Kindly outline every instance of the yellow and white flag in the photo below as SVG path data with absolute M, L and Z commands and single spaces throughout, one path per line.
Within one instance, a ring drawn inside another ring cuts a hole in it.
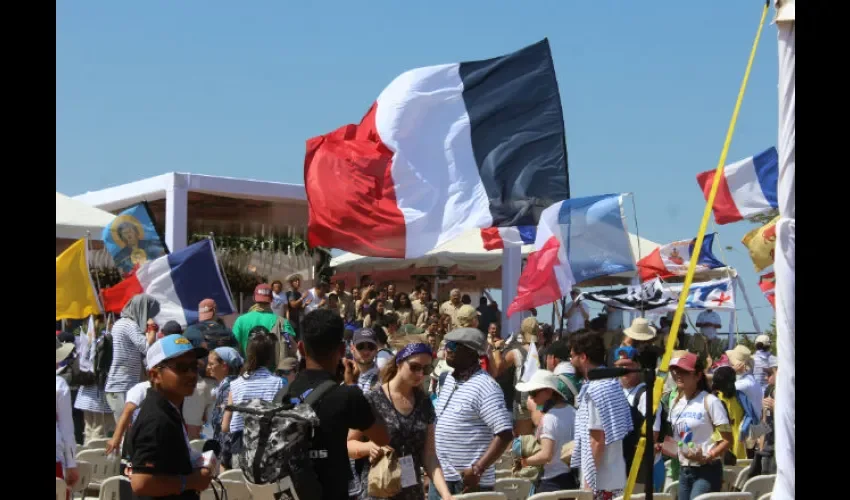
M 776 241 L 776 224 L 779 219 L 778 215 L 777 217 L 767 224 L 746 234 L 742 240 L 742 242 L 749 250 L 750 255 L 755 267 L 756 271 L 760 272 L 774 263 L 774 252 Z
M 80 239 L 70 246 L 60 255 L 56 259 L 56 320 L 65 319 L 81 319 L 101 313 L 101 309 L 94 284 L 90 275 L 87 257 L 87 245 L 85 239 Z

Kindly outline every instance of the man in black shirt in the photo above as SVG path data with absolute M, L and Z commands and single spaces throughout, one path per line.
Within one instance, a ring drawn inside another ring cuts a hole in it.
M 198 377 L 198 359 L 207 355 L 206 348 L 193 348 L 189 340 L 180 335 L 170 335 L 160 339 L 150 346 L 146 355 L 146 363 L 150 368 L 149 375 L 151 386 L 128 436 L 132 470 L 131 485 L 136 499 L 151 499 L 198 500 L 201 492 L 209 486 L 212 476 L 208 468 L 196 468 L 180 408 L 185 397 L 193 395 Z
M 302 295 L 299 290 L 302 278 L 300 274 L 292 274 L 287 279 L 292 290 L 286 292 L 285 296 L 287 304 L 287 317 L 296 333 L 299 338 L 301 329 L 301 317 L 303 312 L 303 308 L 309 304 L 309 298 Z
M 376 420 L 370 405 L 356 385 L 342 385 L 329 391 L 313 407 L 321 423 L 313 440 L 311 455 L 317 476 L 322 486 L 322 500 L 348 500 L 348 484 L 351 479 L 351 471 L 347 449 L 347 437 L 349 428 L 363 431 L 369 439 L 380 445 L 388 445 L 389 439 L 384 424 Z M 337 374 L 345 353 L 345 346 L 343 341 L 344 323 L 340 316 L 329 310 L 318 309 L 303 317 L 301 337 L 298 343 L 299 351 L 306 361 L 306 369 L 300 372 L 290 387 L 289 394 L 294 397 L 305 397 L 322 382 L 328 380 L 337 381 Z M 356 366 L 354 361 L 345 359 L 346 379 L 357 381 Z

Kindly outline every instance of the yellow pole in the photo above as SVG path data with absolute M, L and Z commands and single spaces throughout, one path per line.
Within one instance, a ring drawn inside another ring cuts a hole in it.
M 726 160 L 754 60 L 769 8 L 769 2 L 765 2 L 757 32 L 753 43 L 743 79 L 739 91 L 716 170 L 692 253 L 675 314 L 668 338 L 664 356 L 659 367 L 659 374 L 656 380 L 653 395 L 653 408 L 657 409 L 660 404 L 664 386 L 667 376 L 672 353 L 676 344 L 680 325 L 684 311 L 689 289 L 692 283 L 704 238 L 710 219 L 713 206 Z M 637 446 L 624 495 L 624 500 L 630 500 L 640 467 L 645 447 L 645 434 L 653 431 L 648 428 L 648 418 L 642 432 L 642 436 Z M 645 488 L 652 488 L 653 484 L 648 484 Z

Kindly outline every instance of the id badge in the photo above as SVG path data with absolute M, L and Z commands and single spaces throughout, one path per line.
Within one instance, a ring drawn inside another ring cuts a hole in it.
M 401 467 L 401 487 L 405 488 L 413 486 L 417 484 L 417 476 L 414 462 L 411 455 L 401 456 L 399 460 Z

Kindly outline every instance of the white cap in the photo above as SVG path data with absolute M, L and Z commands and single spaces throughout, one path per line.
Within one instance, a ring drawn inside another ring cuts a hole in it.
M 546 388 L 551 389 L 565 398 L 567 397 L 562 393 L 558 383 L 558 379 L 552 372 L 545 370 L 537 370 L 529 381 L 516 384 L 516 390 L 520 392 L 526 393 Z
M 757 344 L 760 343 L 766 345 L 770 345 L 771 343 L 770 337 L 767 335 L 763 334 L 756 337 L 755 341 Z

